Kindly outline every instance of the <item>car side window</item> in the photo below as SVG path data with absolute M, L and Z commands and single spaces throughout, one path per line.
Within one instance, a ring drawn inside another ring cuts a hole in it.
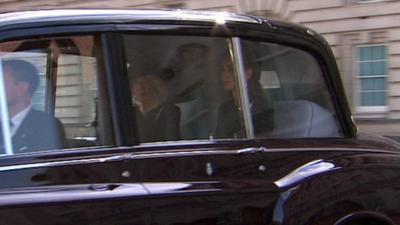
M 235 68 L 238 60 L 234 58 L 234 49 L 232 40 L 227 38 L 180 36 L 166 36 L 125 34 L 123 37 L 130 92 L 130 100 L 136 116 L 135 123 L 141 143 L 184 140 L 217 139 L 234 139 L 249 138 L 245 126 L 245 116 L 243 98 L 239 96 L 240 85 L 244 85 L 248 91 L 247 95 L 255 137 L 288 138 L 327 137 L 338 137 L 342 136 L 330 96 L 319 65 L 315 59 L 305 51 L 277 44 L 241 40 L 245 84 L 239 84 L 238 73 Z
M 224 136 L 221 131 L 232 125 L 228 124 L 221 125 L 219 117 L 223 117 L 223 108 L 224 102 L 232 98 L 228 91 L 223 89 L 222 63 L 229 50 L 229 39 L 221 38 L 185 36 L 163 36 L 126 34 L 124 38 L 125 57 L 127 61 L 127 69 L 130 82 L 131 100 L 136 116 L 136 127 L 139 134 L 140 142 L 151 142 L 185 140 L 194 140 L 216 138 L 235 138 L 232 136 Z M 238 126 L 242 126 L 243 120 L 239 112 L 234 119 Z M 244 138 L 243 134 L 237 134 L 236 138 Z
M 1 59 L 3 71 L 4 90 L 6 104 L 2 103 L 7 109 L 9 125 L 0 130 L 9 132 L 12 150 L 8 149 L 2 144 L 1 154 L 9 155 L 47 150 L 102 146 L 113 144 L 109 109 L 105 90 L 102 86 L 102 64 L 100 52 L 101 47 L 98 36 L 78 36 L 22 40 L 0 43 Z
M 328 137 L 341 137 L 342 133 L 336 117 L 330 94 L 325 82 L 320 66 L 314 58 L 306 51 L 277 44 L 249 41 L 243 40 L 241 43 L 243 55 L 243 61 L 245 69 L 250 108 L 255 136 L 260 137 L 289 138 Z

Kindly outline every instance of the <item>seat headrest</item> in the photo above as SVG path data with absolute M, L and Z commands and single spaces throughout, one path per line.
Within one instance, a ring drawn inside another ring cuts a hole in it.
M 273 136 L 278 137 L 294 137 L 298 138 L 309 137 L 338 137 L 339 135 L 337 124 L 335 118 L 331 112 L 315 103 L 305 100 L 295 100 L 291 101 L 279 101 L 274 103 L 274 129 Z

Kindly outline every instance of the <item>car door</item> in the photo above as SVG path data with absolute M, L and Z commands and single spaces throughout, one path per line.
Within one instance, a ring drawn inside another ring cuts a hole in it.
M 97 31 L 76 34 L 72 32 L 78 28 L 69 27 L 58 31 L 64 33 L 60 36 L 51 26 L 46 29 L 30 30 L 28 37 L 15 36 L 12 41 L 2 41 L 0 45 L 2 66 L 0 88 L 2 114 L 1 121 L 10 121 L 10 123 L 1 123 L 2 153 L 0 157 L 0 217 L 3 224 L 30 224 L 34 225 L 59 224 L 146 224 L 150 222 L 149 206 L 143 197 L 149 193 L 141 184 L 134 163 L 128 160 L 133 148 L 121 148 L 119 122 L 116 118 L 119 114 L 118 103 L 114 102 L 117 88 L 113 87 L 117 82 L 119 72 L 114 70 L 113 55 L 108 49 L 115 44 L 112 38 Z M 16 104 L 24 107 L 15 108 Z
M 282 223 L 285 214 L 284 203 L 296 189 L 295 184 L 311 175 L 333 169 L 335 165 L 323 162 L 324 152 L 320 151 L 327 139 L 339 138 L 343 136 L 321 68 L 316 59 L 306 51 L 273 42 L 243 40 L 236 38 L 165 34 L 146 34 L 131 32 L 122 35 L 132 100 L 136 115 L 135 119 L 140 143 L 135 161 L 143 184 L 150 193 L 148 201 L 152 209 L 152 222 L 156 224 L 269 224 L 273 222 Z M 310 116 L 311 111 L 316 115 Z

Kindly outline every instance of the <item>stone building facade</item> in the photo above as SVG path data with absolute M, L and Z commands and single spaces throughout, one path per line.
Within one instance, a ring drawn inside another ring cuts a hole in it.
M 349 101 L 361 131 L 371 132 L 386 135 L 400 136 L 400 22 L 400 0 L 260 0 L 113 0 L 51 0 L 0 0 L 0 7 L 2 11 L 6 11 L 41 8 L 101 8 L 105 7 L 124 8 L 180 8 L 234 12 L 251 14 L 273 19 L 289 21 L 302 24 L 315 30 L 324 36 L 332 47 L 340 69 Z

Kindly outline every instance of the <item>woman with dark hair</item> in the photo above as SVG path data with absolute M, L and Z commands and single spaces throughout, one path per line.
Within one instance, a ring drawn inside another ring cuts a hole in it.
M 240 107 L 239 96 L 238 98 L 239 93 L 236 89 L 235 78 L 232 59 L 229 54 L 226 54 L 223 60 L 221 74 L 223 89 L 229 92 L 227 100 L 220 105 L 218 115 L 218 120 L 216 130 L 216 138 L 238 138 L 245 137 L 245 131 Z M 254 131 L 256 135 L 269 135 L 267 134 L 273 130 L 273 115 L 272 110 L 268 107 L 268 103 L 264 96 L 263 97 L 261 86 L 259 82 L 260 75 L 258 66 L 256 62 L 254 52 L 249 48 L 243 48 L 243 56 L 246 81 L 250 104 L 249 104 L 253 122 Z

